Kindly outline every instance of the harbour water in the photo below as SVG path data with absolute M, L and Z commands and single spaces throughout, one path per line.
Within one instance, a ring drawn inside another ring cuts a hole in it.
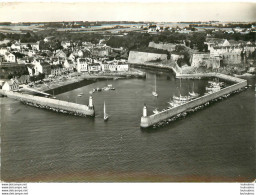
M 168 107 L 167 103 L 173 95 L 179 95 L 180 80 L 170 73 L 157 73 L 157 86 L 158 98 L 152 96 L 155 80 L 155 73 L 147 72 L 147 79 L 131 79 L 100 81 L 69 91 L 55 95 L 60 99 L 88 105 L 89 91 L 97 87 L 104 87 L 111 83 L 116 90 L 97 92 L 93 93 L 96 115 L 94 119 L 62 114 L 27 106 L 17 101 L 1 97 L 1 178 L 5 181 L 137 181 L 251 181 L 255 178 L 256 168 L 255 143 L 256 139 L 255 134 L 255 94 L 254 87 L 211 105 L 180 120 L 174 122 L 161 128 L 144 130 L 140 129 L 140 119 L 144 103 L 146 103 L 150 113 L 156 107 L 162 109 Z M 208 80 L 194 80 L 195 91 L 203 95 Z M 186 95 L 188 90 L 192 90 L 193 80 L 182 80 L 181 94 Z M 111 117 L 105 123 L 103 119 L 103 104 L 105 100 L 107 112 Z M 249 84 L 254 85 L 255 80 L 250 80 Z M 81 97 L 76 95 L 83 93 Z

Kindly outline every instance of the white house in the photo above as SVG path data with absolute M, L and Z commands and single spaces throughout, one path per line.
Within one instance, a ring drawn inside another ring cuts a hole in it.
M 93 64 L 88 64 L 88 72 L 91 73 L 97 73 L 101 71 L 101 65 L 98 63 L 91 63 Z
M 67 71 L 73 71 L 74 66 L 75 68 L 75 63 L 71 60 L 65 60 L 64 64 L 63 65 L 64 69 Z
M 77 61 L 77 71 L 80 72 L 87 72 L 88 70 L 88 64 L 92 62 L 91 59 L 87 58 L 78 58 Z
M 6 48 L 1 48 L 0 51 L 0 55 L 5 55 L 8 51 L 8 49 Z
M 44 73 L 45 75 L 49 75 L 51 72 L 51 65 L 47 62 L 43 61 L 45 60 L 38 59 L 36 61 L 35 59 L 32 63 L 34 66 L 34 70 L 35 74 L 34 72 L 35 75 L 39 75 L 39 73 L 43 74 Z
M 7 52 L 4 57 L 6 58 L 4 59 L 8 62 L 16 62 L 16 58 L 14 54 Z
M 114 61 L 112 61 L 105 63 L 101 65 L 102 67 L 102 71 L 105 72 L 125 72 L 129 70 L 129 65 L 125 63 L 116 61 L 115 59 Z
M 15 43 L 11 45 L 11 49 L 16 50 L 20 50 L 21 48 L 21 47 L 20 43 Z
M 2 87 L 2 90 L 9 91 L 14 91 L 19 89 L 19 85 L 18 81 L 12 79 L 10 80 L 5 82 Z

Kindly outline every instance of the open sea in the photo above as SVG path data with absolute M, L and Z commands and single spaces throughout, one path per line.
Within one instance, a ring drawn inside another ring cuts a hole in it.
M 255 79 L 249 80 L 253 87 L 226 99 L 212 104 L 205 108 L 160 128 L 144 130 L 140 128 L 140 120 L 144 103 L 148 106 L 149 115 L 155 107 L 160 109 L 167 108 L 167 103 L 173 95 L 178 95 L 181 84 L 181 95 L 185 95 L 194 88 L 195 92 L 204 93 L 207 80 L 182 80 L 176 79 L 173 73 L 159 72 L 155 73 L 147 70 L 146 79 L 127 79 L 98 81 L 82 87 L 68 91 L 63 89 L 62 93 L 56 95 L 58 99 L 75 102 L 88 105 L 89 91 L 97 87 L 104 87 L 111 83 L 116 90 L 111 91 L 97 92 L 93 94 L 93 98 L 96 114 L 95 118 L 76 116 L 58 113 L 29 106 L 8 98 L 0 98 L 1 106 L 1 181 L 32 182 L 42 181 L 47 182 L 57 181 L 73 182 L 90 181 L 109 182 L 132 181 L 158 181 L 173 182 L 186 181 L 239 182 L 252 181 L 256 175 L 256 160 L 255 145 L 256 141 L 255 92 Z M 103 119 L 103 104 L 104 100 L 110 118 L 106 123 Z M 156 76 L 158 99 L 152 96 Z M 78 97 L 78 93 L 83 93 L 82 97 Z

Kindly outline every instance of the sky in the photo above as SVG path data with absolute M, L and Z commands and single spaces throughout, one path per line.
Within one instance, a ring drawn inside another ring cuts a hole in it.
M 151 2 L 147 3 L 139 1 L 141 2 L 75 2 L 64 3 L 58 2 L 0 2 L 0 22 L 40 22 L 63 21 L 143 21 L 166 22 L 189 21 L 206 21 L 213 20 L 235 22 L 256 22 L 256 5 L 255 1 L 250 3 L 242 2 L 217 2 L 212 3 L 202 2 L 196 3 L 191 1 L 178 3 L 172 2 L 165 2 L 157 3 Z

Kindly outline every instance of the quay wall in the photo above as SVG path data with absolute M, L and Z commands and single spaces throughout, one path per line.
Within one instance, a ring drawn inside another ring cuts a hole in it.
M 194 74 L 176 74 L 176 78 L 190 79 L 194 78 L 213 77 L 218 78 L 229 81 L 233 82 L 238 83 L 246 81 L 246 80 L 239 78 L 228 75 L 223 74 L 219 73 L 198 73 Z
M 243 81 L 227 87 L 215 93 L 207 95 L 202 96 L 195 99 L 187 103 L 180 106 L 169 109 L 165 111 L 163 111 L 157 114 L 152 115 L 145 117 L 141 117 L 141 126 L 142 128 L 146 128 L 151 126 L 159 122 L 175 116 L 188 110 L 204 104 L 210 101 L 223 96 L 231 93 L 247 86 L 247 82 L 248 81 L 244 80 Z
M 89 116 L 94 116 L 94 111 L 93 107 L 91 110 L 87 105 L 75 104 L 77 103 L 68 102 L 60 100 L 48 98 L 36 96 L 26 94 L 22 94 L 17 92 L 8 91 L 0 90 L 0 94 L 4 95 L 11 98 L 15 99 L 30 105 L 33 105 L 37 107 L 42 107 L 48 109 L 59 111 L 65 111 L 70 113 L 84 116 L 88 115 Z
M 165 63 L 151 63 L 147 62 L 143 63 L 129 63 L 134 67 L 145 68 L 152 69 L 150 68 L 154 69 L 171 70 L 174 72 L 175 72 L 176 75 L 180 75 L 181 72 L 182 74 L 182 69 L 176 64 L 178 63 L 171 61 L 173 62 Z

